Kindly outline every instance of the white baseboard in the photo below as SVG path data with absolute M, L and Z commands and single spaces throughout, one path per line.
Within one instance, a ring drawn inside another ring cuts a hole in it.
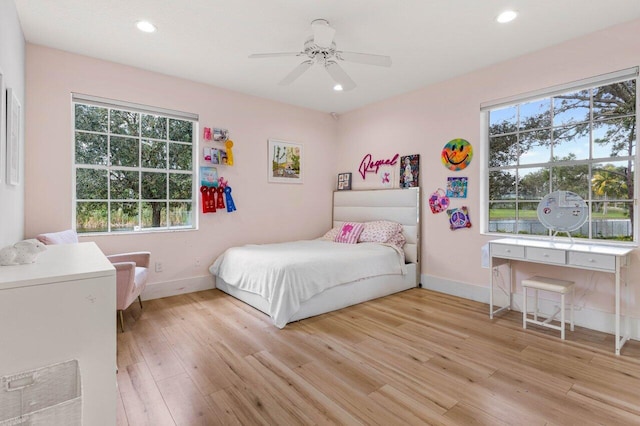
M 489 304 L 489 287 L 463 283 L 432 276 L 425 274 L 421 274 L 421 282 L 423 288 L 471 300 L 483 303 Z M 575 311 L 575 325 L 611 334 L 615 334 L 615 314 L 588 308 L 580 308 Z M 640 340 L 640 318 L 628 318 L 628 330 L 631 339 Z M 541 312 L 550 313 L 554 311 L 558 303 L 552 301 L 541 299 L 539 306 Z M 522 300 L 522 294 L 513 294 L 514 310 L 521 312 Z M 621 320 L 622 331 L 624 329 L 625 319 L 624 316 Z M 487 306 L 487 317 L 489 314 L 489 310 Z
M 148 300 L 155 299 L 199 291 L 215 288 L 215 282 L 212 275 L 208 275 L 206 276 L 191 277 L 185 279 L 153 283 L 149 283 L 142 294 L 142 300 Z

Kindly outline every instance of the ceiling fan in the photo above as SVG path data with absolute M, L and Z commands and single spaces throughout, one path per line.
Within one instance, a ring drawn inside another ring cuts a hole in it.
M 337 50 L 335 42 L 333 41 L 336 30 L 324 19 L 315 19 L 311 24 L 313 35 L 305 41 L 303 51 L 298 52 L 265 53 L 251 54 L 248 58 L 262 58 L 296 56 L 305 56 L 309 58 L 302 62 L 280 81 L 278 85 L 289 85 L 299 77 L 315 63 L 323 66 L 332 78 L 340 87 L 336 87 L 337 91 L 341 89 L 345 91 L 351 90 L 356 87 L 356 84 L 336 61 L 348 61 L 357 63 L 387 67 L 391 67 L 391 58 L 387 56 L 352 52 Z

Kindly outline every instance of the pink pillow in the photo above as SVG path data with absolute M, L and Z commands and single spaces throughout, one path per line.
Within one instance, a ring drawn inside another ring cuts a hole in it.
M 359 242 L 373 242 L 384 243 L 388 241 L 389 239 L 402 232 L 402 225 L 398 223 L 389 221 L 380 220 L 380 221 L 365 222 L 364 229 L 359 238 Z
M 358 238 L 362 232 L 364 228 L 364 224 L 355 222 L 345 222 L 340 229 L 339 233 L 336 236 L 334 241 L 340 243 L 355 244 L 358 242 Z

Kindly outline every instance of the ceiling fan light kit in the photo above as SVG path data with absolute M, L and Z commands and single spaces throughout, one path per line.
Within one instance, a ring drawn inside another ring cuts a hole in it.
M 309 58 L 302 62 L 280 81 L 278 85 L 290 85 L 315 63 L 322 65 L 336 83 L 333 90 L 340 91 L 347 91 L 355 88 L 356 84 L 336 61 L 345 61 L 377 66 L 390 67 L 392 59 L 388 56 L 342 51 L 337 50 L 334 38 L 336 30 L 324 19 L 315 19 L 311 24 L 313 35 L 304 42 L 304 49 L 300 52 L 261 53 L 249 55 L 249 58 L 262 58 L 296 56 L 305 56 Z
M 332 28 L 327 20 L 323 19 L 317 19 L 311 22 L 313 33 L 313 38 L 314 42 L 318 47 L 323 48 L 328 48 L 332 46 L 336 30 Z

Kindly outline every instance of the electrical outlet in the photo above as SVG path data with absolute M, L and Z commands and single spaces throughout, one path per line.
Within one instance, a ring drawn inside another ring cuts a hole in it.
M 163 266 L 162 262 L 156 262 L 155 265 L 155 272 L 158 273 L 163 272 Z
M 199 267 L 201 264 L 201 262 L 199 258 L 197 258 L 196 257 L 195 262 L 194 266 L 196 267 Z

